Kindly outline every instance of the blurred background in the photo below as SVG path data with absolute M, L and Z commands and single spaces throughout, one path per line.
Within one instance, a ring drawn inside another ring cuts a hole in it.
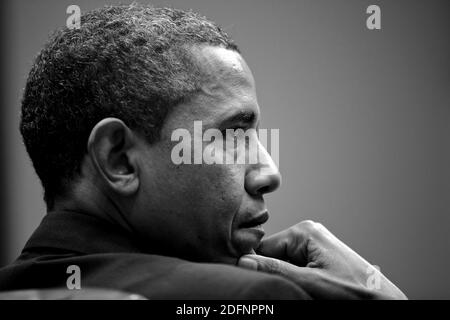
M 430 299 L 450 299 L 450 99 L 450 1 L 296 0 L 265 1 L 261 0 L 186 0 L 156 1 L 150 2 L 155 6 L 167 6 L 197 11 L 220 24 L 236 40 L 255 77 L 263 121 L 261 128 L 280 128 L 280 169 L 283 175 L 283 185 L 279 191 L 267 196 L 271 217 L 266 228 L 270 234 L 305 219 L 320 221 L 342 240 L 372 263 L 376 265 L 411 298 Z M 66 8 L 71 4 L 77 4 L 83 12 L 120 1 L 47 1 L 2 1 L 1 110 L 1 188 L 2 192 L 0 266 L 12 262 L 19 254 L 26 241 L 45 214 L 42 188 L 24 148 L 18 129 L 21 95 L 34 57 L 54 29 L 66 25 Z M 367 30 L 366 25 L 366 9 L 371 3 L 381 7 L 381 30 Z

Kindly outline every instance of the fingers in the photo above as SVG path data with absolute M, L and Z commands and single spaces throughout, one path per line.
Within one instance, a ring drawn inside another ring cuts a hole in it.
M 246 255 L 239 258 L 238 265 L 245 268 L 257 271 L 263 271 L 269 273 L 282 274 L 284 271 L 284 266 L 282 266 L 282 261 L 277 259 L 270 258 L 256 255 Z
M 298 267 L 287 262 L 272 258 L 256 255 L 246 255 L 241 257 L 238 262 L 238 266 L 254 270 L 280 275 L 290 280 L 299 286 L 309 294 L 313 299 L 332 299 L 336 298 L 343 299 L 357 299 L 371 297 L 365 288 L 328 274 L 324 273 L 317 269 L 311 268 Z
M 367 267 L 369 263 L 341 241 L 322 225 L 311 221 L 303 221 L 295 226 L 264 239 L 256 250 L 257 254 L 248 254 L 239 259 L 238 266 L 258 271 L 280 275 L 292 281 L 301 287 L 313 298 L 328 299 L 365 299 L 379 296 L 383 298 L 390 297 L 405 298 L 403 293 L 383 276 L 380 276 L 381 289 L 377 291 L 367 289 Z
M 312 277 L 311 277 L 315 270 L 308 268 L 302 268 L 281 260 L 262 256 L 258 255 L 245 255 L 240 258 L 238 262 L 238 266 L 248 269 L 269 273 L 276 274 L 283 276 L 300 285 L 303 285 L 311 282 Z
M 318 224 L 309 220 L 305 220 L 290 228 L 263 239 L 256 252 L 262 255 L 288 261 L 298 266 L 303 267 L 308 264 L 308 242 L 313 236 L 316 240 L 318 237 L 319 229 Z
M 288 246 L 288 242 L 290 241 L 288 234 L 288 230 L 285 230 L 263 239 L 256 251 L 260 254 L 271 257 L 284 260 L 289 260 L 289 257 L 287 253 Z

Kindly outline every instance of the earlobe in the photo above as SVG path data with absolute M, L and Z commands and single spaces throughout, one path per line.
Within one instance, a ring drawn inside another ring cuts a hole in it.
M 138 163 L 135 158 L 136 152 L 136 138 L 133 132 L 120 120 L 116 118 L 105 118 L 96 124 L 92 130 L 88 140 L 87 148 L 89 156 L 95 169 L 103 180 L 105 184 L 115 192 L 124 196 L 128 196 L 136 193 L 139 187 L 139 172 Z

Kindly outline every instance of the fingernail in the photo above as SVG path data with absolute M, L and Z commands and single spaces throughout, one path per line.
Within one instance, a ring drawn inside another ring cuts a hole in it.
M 254 260 L 250 258 L 246 257 L 241 257 L 238 262 L 238 264 L 239 266 L 244 268 L 253 270 L 257 270 L 257 262 Z

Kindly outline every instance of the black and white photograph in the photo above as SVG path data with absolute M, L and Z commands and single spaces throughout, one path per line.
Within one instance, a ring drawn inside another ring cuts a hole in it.
M 239 0 L 158 0 L 148 1 L 70 0 L 8 0 L 1 3 L 0 160 L 0 300 L 171 300 L 167 313 L 181 318 L 243 318 L 280 317 L 283 307 L 275 301 L 289 300 L 301 309 L 302 300 L 450 300 L 450 37 L 450 1 L 446 0 Z

